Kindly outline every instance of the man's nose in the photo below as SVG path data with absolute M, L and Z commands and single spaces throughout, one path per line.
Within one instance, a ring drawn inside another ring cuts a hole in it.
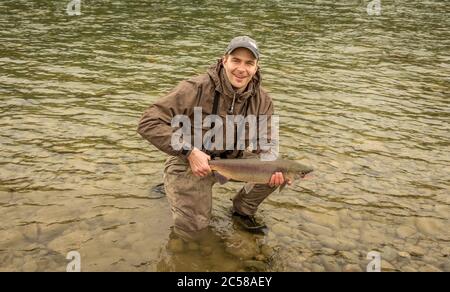
M 240 64 L 239 64 L 236 69 L 239 73 L 244 73 L 245 72 L 245 68 L 244 65 Z

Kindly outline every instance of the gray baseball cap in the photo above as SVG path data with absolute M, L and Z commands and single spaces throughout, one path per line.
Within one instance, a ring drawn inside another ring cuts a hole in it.
M 230 42 L 226 50 L 226 54 L 228 54 L 238 48 L 246 48 L 252 52 L 256 59 L 259 59 L 259 52 L 258 47 L 255 40 L 247 36 L 239 36 L 234 38 L 230 41 Z

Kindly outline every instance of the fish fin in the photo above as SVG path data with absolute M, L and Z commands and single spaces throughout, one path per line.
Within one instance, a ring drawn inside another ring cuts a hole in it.
M 280 192 L 284 189 L 287 184 L 287 182 L 285 182 L 279 186 L 279 192 Z
M 254 183 L 249 183 L 249 182 L 244 185 L 244 189 L 247 195 L 254 187 Z
M 229 179 L 218 172 L 216 171 L 213 172 L 215 177 L 220 184 L 224 184 L 229 181 Z

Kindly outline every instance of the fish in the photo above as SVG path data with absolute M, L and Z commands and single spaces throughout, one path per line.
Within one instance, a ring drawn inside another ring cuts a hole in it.
M 313 171 L 313 168 L 292 160 L 279 159 L 272 161 L 263 161 L 259 159 L 219 159 L 217 160 L 210 160 L 209 163 L 210 168 L 220 184 L 224 184 L 228 181 L 235 181 L 246 182 L 244 188 L 247 193 L 252 189 L 255 184 L 268 184 L 272 176 L 275 172 L 282 172 L 285 182 L 280 187 L 279 192 L 286 186 L 287 181 L 293 181 L 304 177 Z

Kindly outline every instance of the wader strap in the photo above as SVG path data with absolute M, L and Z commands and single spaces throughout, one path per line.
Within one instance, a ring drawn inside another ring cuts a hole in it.
M 212 115 L 217 115 L 218 111 L 219 102 L 220 98 L 220 92 L 216 90 L 215 93 L 213 102 Z M 211 124 L 211 128 L 214 128 L 215 126 L 215 122 L 212 122 Z M 215 157 L 215 155 L 211 154 L 210 155 L 213 160 Z M 215 138 L 216 137 L 212 137 L 211 142 L 214 142 Z M 207 152 L 209 152 L 208 150 Z
M 217 115 L 219 102 L 220 97 L 220 93 L 219 91 L 215 91 L 215 95 L 214 97 L 212 113 L 213 115 Z M 214 127 L 213 125 L 212 128 Z
M 215 92 L 212 111 L 211 115 L 217 115 L 219 102 L 220 96 L 220 92 L 216 90 Z M 213 121 L 211 124 L 211 128 L 213 128 L 215 127 L 215 123 Z
M 215 90 L 215 94 L 213 104 L 212 115 L 217 115 L 218 111 L 219 102 L 220 98 L 220 92 L 216 91 Z M 214 154 L 210 154 L 211 158 L 211 159 L 215 159 L 218 156 L 223 159 L 228 158 L 226 157 L 234 151 L 232 150 L 228 150 L 218 155 Z M 211 128 L 213 128 L 215 127 L 215 123 L 213 121 L 211 124 Z M 215 138 L 216 137 L 212 137 L 212 142 L 214 142 Z

